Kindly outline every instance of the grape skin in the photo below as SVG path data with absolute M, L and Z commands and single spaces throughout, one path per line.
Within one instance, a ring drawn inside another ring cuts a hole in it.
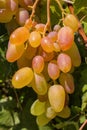
M 12 84 L 14 88 L 19 89 L 24 87 L 29 84 L 32 80 L 34 75 L 33 74 L 33 73 L 32 69 L 28 67 L 25 67 L 20 69 L 13 75 L 12 80 Z

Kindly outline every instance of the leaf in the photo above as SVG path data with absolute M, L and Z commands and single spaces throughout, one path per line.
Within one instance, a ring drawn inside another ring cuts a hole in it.
M 44 127 L 39 127 L 39 130 L 54 130 L 50 127 L 52 126 L 42 126 Z
M 82 124 L 86 119 L 85 115 L 81 115 L 80 118 L 80 124 Z
M 87 35 L 87 22 L 83 21 L 82 22 L 84 29 L 84 30 Z
M 87 91 L 87 84 L 84 84 L 83 88 L 82 86 L 82 91 L 83 93 Z

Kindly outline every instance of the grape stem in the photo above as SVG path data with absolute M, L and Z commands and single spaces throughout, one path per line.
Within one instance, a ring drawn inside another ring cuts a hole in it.
M 60 0 L 55 0 L 59 6 L 60 9 L 62 13 L 62 19 L 64 19 L 64 16 L 65 12 L 60 2 Z
M 79 130 L 83 130 L 84 126 L 87 124 L 87 120 L 85 120 L 85 121 L 81 126 L 79 129 Z
M 36 0 L 33 5 L 32 8 L 32 12 L 30 16 L 30 18 L 31 20 L 34 16 L 37 5 L 37 4 L 39 1 L 40 0 Z
M 44 37 L 46 33 L 47 29 L 49 32 L 51 29 L 50 14 L 50 0 L 47 0 L 47 22 L 44 29 L 43 36 Z
M 87 46 L 87 37 L 82 26 L 81 22 L 78 20 L 78 24 L 79 26 L 78 31 L 79 33 L 82 37 L 84 41 L 86 48 Z M 74 10 L 73 5 L 68 3 L 68 7 L 70 11 L 71 14 L 74 14 Z

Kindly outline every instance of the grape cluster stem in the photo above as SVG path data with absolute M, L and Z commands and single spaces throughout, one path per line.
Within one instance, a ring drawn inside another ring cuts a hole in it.
M 82 26 L 81 22 L 78 20 L 79 29 L 78 30 L 79 33 L 82 37 L 84 41 L 86 48 L 87 46 L 87 37 Z M 69 9 L 71 14 L 74 14 L 74 10 L 73 5 L 68 3 L 68 7 Z

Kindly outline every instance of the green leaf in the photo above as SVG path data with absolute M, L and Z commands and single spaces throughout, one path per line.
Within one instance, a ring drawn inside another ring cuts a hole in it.
M 50 127 L 52 126 L 42 126 L 44 127 L 39 127 L 39 130 L 54 130 Z
M 83 93 L 87 91 L 87 84 L 86 84 L 82 87 L 82 91 Z
M 85 115 L 81 115 L 80 118 L 80 124 L 82 124 L 86 119 Z

